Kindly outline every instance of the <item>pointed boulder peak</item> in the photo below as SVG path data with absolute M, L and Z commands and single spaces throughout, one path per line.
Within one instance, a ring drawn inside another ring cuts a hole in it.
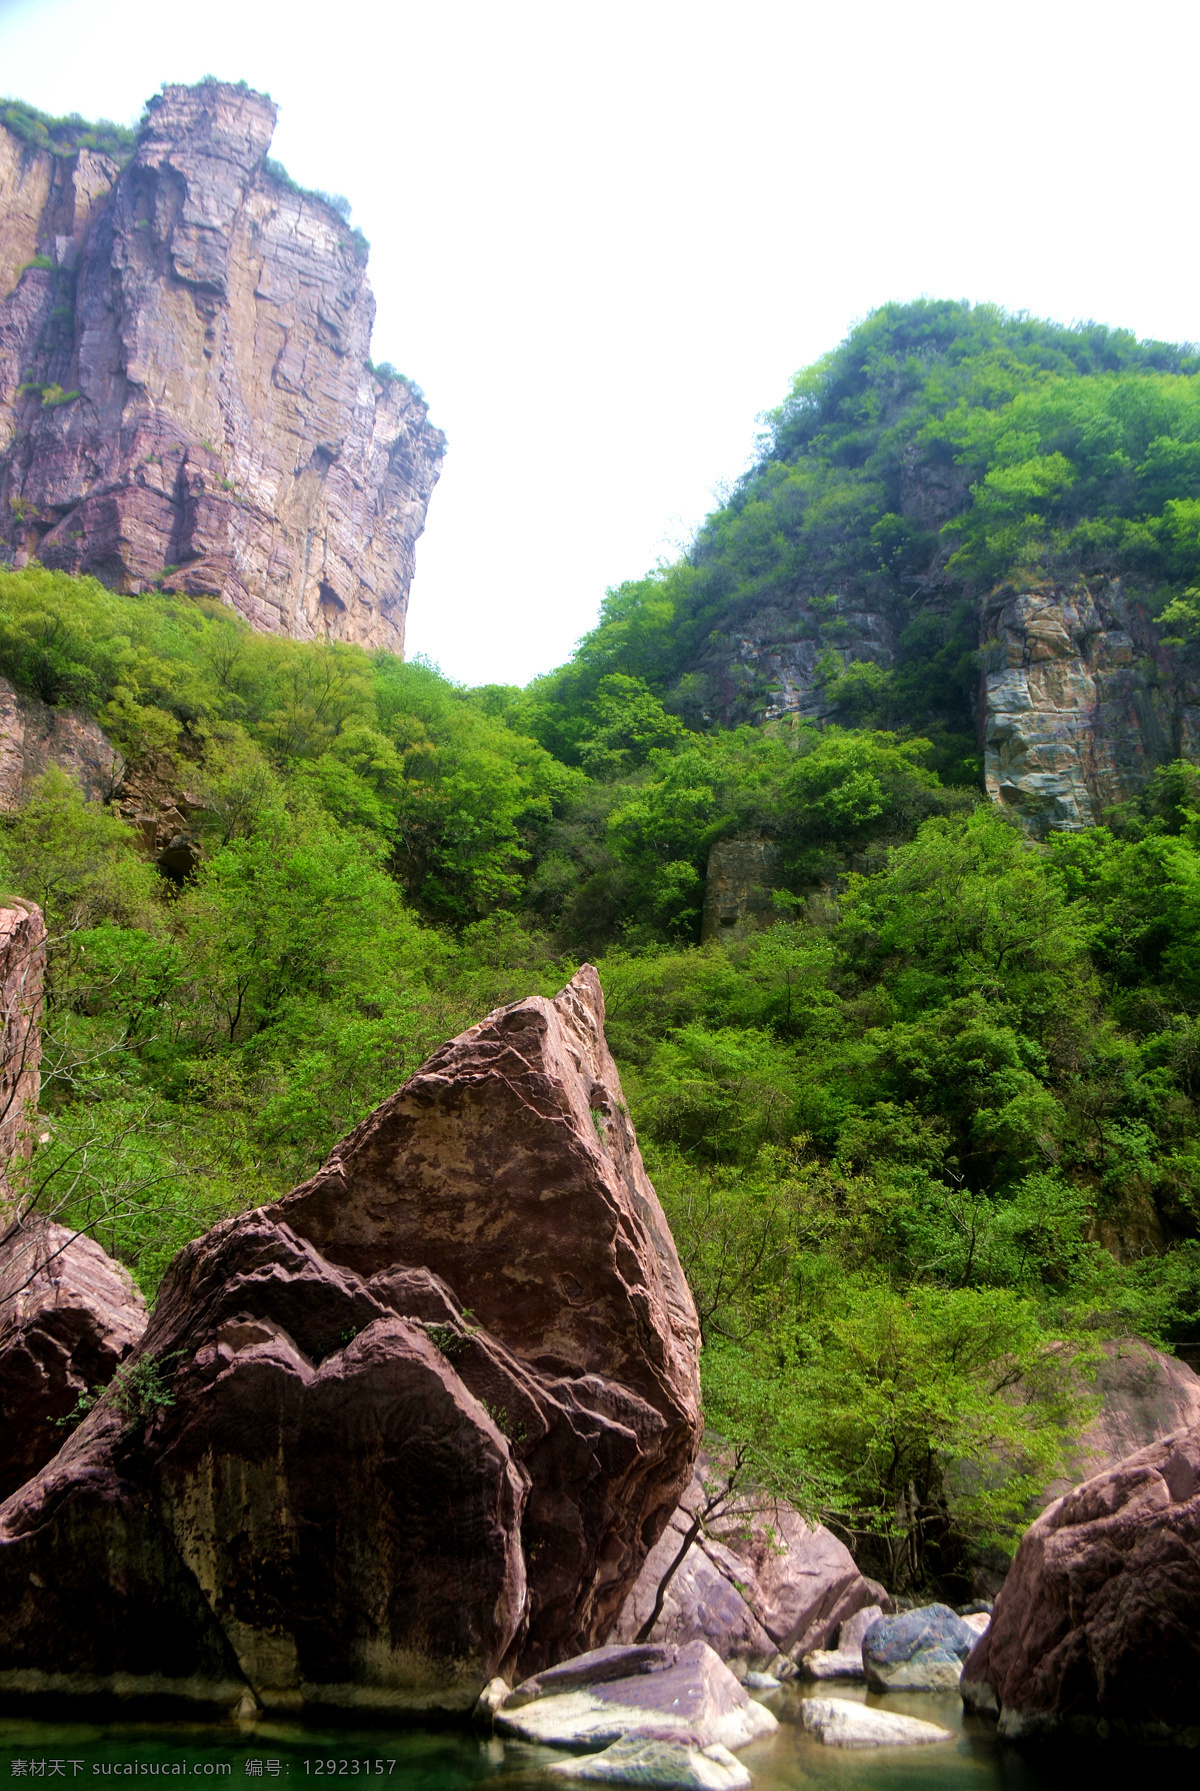
M 601 1644 L 688 1481 L 700 1439 L 697 1319 L 663 1214 L 645 1174 L 603 1032 L 603 996 L 588 966 L 553 1000 L 537 997 L 498 1010 L 445 1046 L 337 1148 L 318 1175 L 281 1204 L 226 1219 L 175 1258 L 121 1389 L 97 1403 L 62 1451 L 0 1508 L 0 1684 L 59 1697 L 119 1684 L 123 1694 L 234 1708 L 248 1691 L 262 1709 L 471 1710 L 489 1680 L 531 1676 Z
M 515 1354 L 550 1372 L 595 1374 L 621 1381 L 674 1426 L 695 1433 L 699 1418 L 697 1319 L 666 1220 L 643 1164 L 603 1028 L 605 1006 L 597 972 L 587 964 L 553 1000 L 535 996 L 497 1010 L 440 1049 L 403 1087 L 336 1147 L 323 1168 L 273 1212 L 329 1258 L 368 1276 L 396 1262 L 424 1265 L 451 1284 L 465 1307 Z

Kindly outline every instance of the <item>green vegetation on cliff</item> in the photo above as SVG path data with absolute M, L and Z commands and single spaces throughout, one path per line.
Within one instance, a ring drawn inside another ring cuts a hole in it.
M 815 646 L 824 698 L 833 717 L 851 725 L 913 726 L 933 739 L 942 776 L 971 782 L 976 744 L 977 594 L 1007 579 L 1069 583 L 1077 577 L 1133 577 L 1157 614 L 1200 583 L 1200 354 L 1096 326 L 1072 329 L 945 300 L 886 305 L 860 324 L 840 347 L 798 376 L 786 401 L 767 418 L 758 459 L 676 563 L 609 592 L 599 620 L 568 666 L 535 682 L 524 701 L 529 726 L 552 750 L 577 763 L 579 729 L 602 680 L 614 673 L 641 679 L 691 726 L 760 717 L 770 701 L 770 677 L 738 651 L 744 630 Z M 839 650 L 854 638 L 848 615 L 858 610 L 885 616 L 897 640 L 895 663 L 886 668 L 862 651 L 848 668 Z
M 134 129 L 105 120 L 90 122 L 75 114 L 57 118 L 42 112 L 20 100 L 0 100 L 0 123 L 21 141 L 36 149 L 42 149 L 59 156 L 72 156 L 84 148 L 102 153 L 123 164 L 132 154 L 136 144 L 137 133 Z
M 896 1585 L 954 1585 L 967 1543 L 1010 1540 L 1086 1412 L 1088 1367 L 1102 1339 L 1134 1331 L 1169 1347 L 1200 1338 L 1200 772 L 1169 765 L 1103 826 L 1038 842 L 980 797 L 974 777 L 972 591 L 1022 566 L 1133 569 L 1168 624 L 1186 633 L 1200 579 L 1197 372 L 1187 354 L 1099 330 L 1065 331 L 983 310 L 927 305 L 885 308 L 798 384 L 773 421 L 762 460 L 677 566 L 615 593 L 571 665 L 525 689 L 456 689 L 430 668 L 342 646 L 255 635 L 220 605 L 162 594 L 126 598 L 36 567 L 0 575 L 0 673 L 45 702 L 90 710 L 127 756 L 141 787 L 185 796 L 194 838 L 189 875 L 160 875 L 131 827 L 51 772 L 0 829 L 5 884 L 43 904 L 52 936 L 46 1029 L 48 1139 L 35 1153 L 29 1188 L 132 1265 L 149 1289 L 181 1242 L 218 1216 L 283 1192 L 446 1036 L 520 993 L 555 990 L 583 956 L 600 962 L 614 1053 L 701 1312 L 709 1419 L 752 1447 L 759 1472 L 854 1537 L 863 1559 Z M 718 702 L 709 683 L 736 619 L 800 587 L 828 661 L 839 725 L 715 723 L 755 709 L 744 689 Z M 753 936 L 699 943 L 706 865 L 715 842 L 768 835 L 779 849 L 774 924 Z M 832 580 L 904 615 L 897 663 L 846 669 L 824 593 Z M 903 483 L 949 494 L 945 522 L 901 523 Z

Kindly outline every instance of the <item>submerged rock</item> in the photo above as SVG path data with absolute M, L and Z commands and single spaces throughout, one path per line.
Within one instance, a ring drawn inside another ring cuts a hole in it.
M 868 1629 L 862 1640 L 862 1660 L 867 1683 L 877 1689 L 932 1690 L 952 1689 L 958 1685 L 964 1661 L 977 1639 L 976 1631 L 948 1607 L 937 1603 L 893 1616 L 879 1618 Z
M 146 1304 L 128 1272 L 91 1239 L 60 1226 L 34 1219 L 12 1228 L 0 1244 L 0 1498 L 7 1498 L 56 1454 L 66 1438 L 65 1421 L 82 1399 L 106 1386 L 142 1336 L 147 1324 Z
M 1009 1737 L 1091 1735 L 1200 1746 L 1200 1642 L 1195 1615 L 1200 1608 L 1200 1424 L 1158 1441 L 1077 1487 L 1042 1512 L 1021 1541 L 1010 1575 L 997 1598 L 990 1627 L 967 1660 L 960 1690 L 970 1709 L 999 1714 L 1001 1732 Z
M 662 1212 L 642 1166 L 603 1034 L 603 1002 L 596 973 L 587 966 L 554 1001 L 537 998 L 500 1010 L 445 1047 L 334 1151 L 320 1173 L 283 1203 L 223 1222 L 182 1252 L 166 1275 L 152 1322 L 131 1370 L 142 1401 L 120 1407 L 107 1395 L 53 1462 L 0 1509 L 0 1691 L 107 1692 L 236 1706 L 248 1688 L 263 1708 L 472 1709 L 488 1679 L 536 1669 L 601 1640 L 688 1477 L 700 1434 L 695 1313 Z
M 701 1748 L 717 1743 L 734 1750 L 777 1730 L 777 1720 L 765 1707 L 754 1701 L 711 1648 L 699 1641 L 680 1648 L 603 1648 L 573 1660 L 516 1689 L 496 1715 L 497 1732 L 528 1742 L 567 1748 L 605 1748 L 625 1737 L 650 1729 L 661 1738 L 674 1732 Z
M 951 1732 L 929 1722 L 874 1708 L 847 1699 L 827 1698 L 808 1698 L 801 1703 L 803 1728 L 827 1746 L 850 1748 L 923 1745 L 952 1739 Z
M 752 1783 L 751 1775 L 729 1750 L 718 1743 L 704 1746 L 672 1736 L 632 1735 L 615 1742 L 602 1752 L 555 1763 L 547 1771 L 574 1779 L 670 1788 L 674 1791 L 747 1791 Z

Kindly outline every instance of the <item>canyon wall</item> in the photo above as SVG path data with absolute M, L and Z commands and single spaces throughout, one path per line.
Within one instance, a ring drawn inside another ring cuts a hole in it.
M 0 554 L 98 578 L 128 593 L 160 588 L 219 598 L 260 629 L 310 639 L 321 634 L 401 653 L 414 552 L 445 445 L 417 391 L 403 379 L 379 379 L 368 361 L 375 303 L 365 274 L 365 245 L 330 204 L 297 188 L 265 161 L 276 117 L 270 99 L 245 89 L 208 81 L 196 87 L 169 87 L 150 103 L 134 156 L 125 167 L 86 149 L 68 157 L 30 147 L 0 126 L 0 304 Z
M 1037 833 L 1084 828 L 1100 821 L 1106 808 L 1140 793 L 1157 767 L 1179 758 L 1200 762 L 1200 667 L 1193 652 L 1165 643 L 1139 593 L 1116 578 L 1023 588 L 1004 585 L 976 594 L 957 584 L 936 564 L 911 601 L 888 592 L 882 580 L 845 580 L 820 594 L 803 586 L 742 618 L 738 629 L 714 632 L 701 666 L 724 722 L 795 717 L 806 722 L 856 724 L 839 706 L 838 680 L 850 666 L 890 671 L 901 660 L 903 631 L 910 614 L 944 615 L 964 602 L 973 606 L 980 667 L 975 713 L 986 791 Z M 934 532 L 971 502 L 957 468 L 931 467 L 909 458 L 900 485 L 903 520 Z

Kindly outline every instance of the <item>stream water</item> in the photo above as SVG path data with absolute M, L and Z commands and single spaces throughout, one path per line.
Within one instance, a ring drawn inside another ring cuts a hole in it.
M 407 1791 L 457 1791 L 486 1786 L 495 1791 L 548 1791 L 541 1767 L 562 1754 L 498 1740 L 483 1740 L 457 1729 L 314 1727 L 265 1722 L 256 1725 L 108 1724 L 36 1722 L 0 1717 L 0 1791 L 35 1778 L 75 1784 L 168 1778 L 214 1779 L 237 1791 L 264 1791 L 273 1783 L 281 1790 L 332 1778 L 357 1779 L 364 1790 L 388 1782 Z M 811 1740 L 796 1722 L 799 1694 L 785 1689 L 766 1700 L 782 1721 L 779 1734 L 742 1752 L 758 1791 L 981 1791 L 1073 1791 L 1081 1776 L 1080 1755 L 1036 1756 L 1000 1743 L 990 1722 L 965 1718 L 955 1694 L 891 1694 L 879 1699 L 858 1687 L 839 1684 L 805 1688 L 805 1692 L 856 1698 L 939 1723 L 953 1732 L 950 1742 L 910 1749 L 844 1750 L 827 1748 Z M 1155 1771 L 1168 1763 L 1155 1755 Z

